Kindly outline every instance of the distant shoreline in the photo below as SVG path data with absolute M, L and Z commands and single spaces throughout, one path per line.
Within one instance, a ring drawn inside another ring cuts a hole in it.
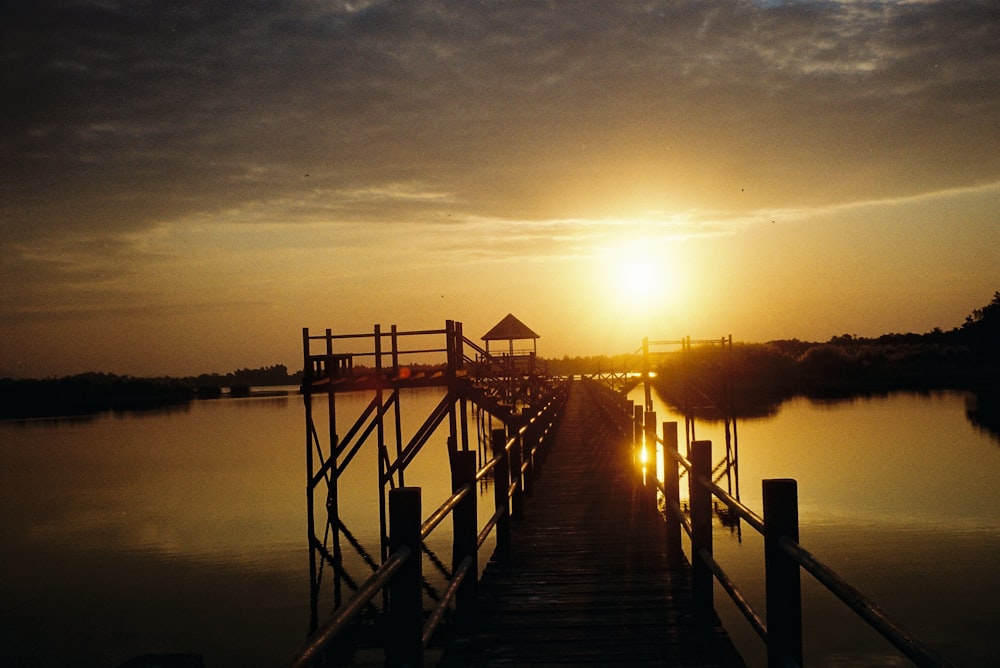
M 963 325 L 946 332 L 939 329 L 923 334 L 888 334 L 872 339 L 843 334 L 823 343 L 790 340 L 711 346 L 697 346 L 651 359 L 659 392 L 667 401 L 681 401 L 682 383 L 696 378 L 701 393 L 733 414 L 764 415 L 791 397 L 843 398 L 904 391 L 965 390 L 975 393 L 980 411 L 995 426 L 1000 377 L 1000 290 L 986 307 L 972 311 Z M 283 364 L 183 378 L 138 378 L 95 373 L 41 380 L 0 379 L 0 418 L 9 419 L 66 415 L 85 415 L 104 411 L 141 410 L 221 397 L 226 387 L 232 397 L 251 396 L 253 387 L 301 386 L 302 370 L 291 374 Z M 635 355 L 601 356 L 539 360 L 539 368 L 554 376 L 637 371 Z M 366 373 L 364 367 L 355 367 L 357 373 Z

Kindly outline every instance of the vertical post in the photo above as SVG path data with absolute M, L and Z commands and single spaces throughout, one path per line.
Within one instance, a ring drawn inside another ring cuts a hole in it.
M 342 600 L 341 575 L 342 556 L 340 540 L 339 503 L 339 485 L 337 469 L 339 438 L 337 432 L 335 392 L 328 386 L 327 391 L 328 404 L 329 450 L 327 461 L 330 472 L 326 504 L 327 512 L 327 522 L 332 532 L 333 542 L 333 553 L 335 565 L 334 592 L 334 605 L 340 607 Z M 333 347 L 333 340 L 332 329 L 325 329 L 326 356 L 326 374 L 329 379 L 334 372 Z
M 378 410 L 376 414 L 376 436 L 377 450 L 381 469 L 382 462 L 390 461 L 385 435 L 384 402 L 382 377 L 384 370 L 382 362 L 382 344 L 381 327 L 378 323 L 373 328 L 373 345 L 375 369 L 375 374 L 380 380 L 375 390 L 376 399 L 378 404 Z M 398 486 L 405 486 L 403 467 L 398 469 Z M 393 367 L 390 372 L 398 377 L 398 368 Z M 382 473 L 380 469 L 380 479 L 382 479 Z M 400 444 L 397 440 L 397 450 Z
M 468 415 L 467 400 L 462 394 L 459 402 L 460 412 L 461 448 L 464 452 L 469 450 Z M 464 370 L 464 331 L 462 322 L 459 321 L 455 323 L 455 348 L 456 366 L 458 371 Z
M 648 337 L 644 337 L 642 345 L 643 355 L 642 370 L 644 389 L 644 398 L 645 402 L 644 407 L 646 411 L 652 411 L 651 384 L 650 370 L 649 343 Z
M 663 454 L 664 485 L 666 529 L 666 543 L 668 564 L 672 567 L 679 567 L 683 562 L 683 554 L 681 542 L 681 522 L 678 514 L 679 508 L 679 478 L 678 463 L 676 456 L 678 449 L 678 425 L 676 421 L 663 422 L 662 428 L 664 445 Z
M 467 557 L 471 557 L 472 565 L 457 591 L 455 602 L 458 622 L 468 628 L 474 624 L 478 573 L 478 539 L 477 490 L 475 480 L 477 468 L 477 454 L 472 451 L 453 451 L 451 455 L 452 475 L 452 488 L 454 492 L 469 484 L 470 490 L 458 504 L 453 512 L 453 559 L 452 572 L 455 572 Z
M 536 421 L 534 423 L 529 420 L 526 424 L 521 436 L 521 449 L 522 459 L 524 466 L 524 473 L 522 477 L 523 491 L 525 497 L 529 497 L 532 492 L 532 488 L 534 480 L 534 452 L 537 441 L 537 428 L 540 423 Z
M 768 634 L 767 649 L 769 668 L 786 665 L 789 661 L 802 666 L 802 628 L 800 572 L 798 563 L 781 548 L 780 541 L 784 536 L 799 542 L 797 496 L 797 482 L 793 479 L 770 479 L 762 481 L 762 495 L 764 520 L 765 584 Z
M 519 430 L 513 430 L 512 443 L 509 452 L 509 472 L 512 490 L 511 497 L 511 520 L 520 522 L 523 518 L 524 496 L 523 472 L 522 467 L 523 441 Z
M 393 392 L 395 396 L 394 407 L 394 433 L 395 441 L 396 461 L 402 461 L 402 456 L 403 442 L 401 418 L 401 403 L 399 395 L 399 388 L 395 388 Z M 391 327 L 391 353 L 392 367 L 396 376 L 400 374 L 399 346 L 397 326 L 394 323 Z M 403 487 L 403 471 L 400 470 L 399 484 Z
M 389 583 L 389 607 L 390 641 L 386 648 L 386 664 L 390 666 L 423 666 L 422 628 L 421 549 L 420 525 L 421 521 L 421 489 L 417 487 L 390 489 L 389 496 L 390 534 L 390 554 L 405 546 L 410 552 L 409 557 Z
M 641 447 L 643 435 L 643 416 L 644 410 L 642 406 L 636 405 L 633 408 L 633 443 L 636 453 L 639 447 Z
M 550 396 L 548 403 L 543 407 L 533 428 L 531 438 L 532 448 L 534 452 L 532 464 L 533 472 L 533 477 L 536 481 L 540 475 L 543 460 L 545 455 L 544 442 L 545 435 L 549 429 L 549 425 L 552 420 L 552 414 L 556 410 L 557 400 Z
M 312 413 L 312 394 L 311 390 L 312 372 L 310 357 L 310 338 L 308 328 L 304 327 L 302 331 L 303 349 L 303 383 L 302 392 L 304 400 L 305 422 L 306 487 L 307 528 L 308 536 L 311 602 L 309 632 L 313 633 L 318 627 L 318 598 L 319 590 L 316 540 L 315 535 L 314 504 L 314 488 L 313 479 L 314 473 L 313 440 L 314 427 Z
M 446 320 L 445 334 L 446 340 L 446 346 L 448 361 L 448 388 L 450 393 L 452 393 L 452 399 L 449 404 L 448 412 L 449 422 L 449 433 L 455 437 L 458 433 L 458 427 L 456 405 L 457 392 L 456 389 L 456 382 L 458 367 L 457 355 L 456 330 L 455 321 L 451 320 Z M 455 444 L 457 447 L 457 438 Z
M 713 548 L 712 527 L 711 491 L 702 484 L 702 479 L 710 479 L 712 464 L 712 444 L 710 440 L 692 441 L 691 448 L 692 471 L 689 477 L 692 533 L 692 589 L 696 616 L 705 623 L 710 623 L 714 616 L 713 585 L 713 574 L 700 554 L 704 551 L 711 556 Z
M 491 430 L 491 444 L 493 456 L 496 461 L 493 471 L 494 475 L 494 493 L 495 509 L 498 516 L 496 524 L 496 548 L 495 553 L 498 561 L 506 561 L 510 559 L 511 543 L 511 527 L 508 497 L 508 491 L 510 482 L 509 471 L 509 462 L 505 451 L 506 433 L 503 428 Z
M 657 497 L 656 482 L 657 463 L 656 454 L 656 412 L 648 410 L 644 414 L 644 436 L 640 458 L 640 464 L 642 468 L 645 499 L 647 510 L 655 510 Z

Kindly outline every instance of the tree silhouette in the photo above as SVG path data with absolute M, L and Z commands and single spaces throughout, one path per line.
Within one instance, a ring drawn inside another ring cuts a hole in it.
M 974 309 L 960 329 L 961 334 L 971 348 L 981 355 L 990 358 L 996 358 L 1000 355 L 997 344 L 1000 340 L 1000 291 L 996 291 L 990 304 L 978 309 Z

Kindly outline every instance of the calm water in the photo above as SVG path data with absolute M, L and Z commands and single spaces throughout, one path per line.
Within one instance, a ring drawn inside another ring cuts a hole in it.
M 916 636 L 958 666 L 1000 666 L 1000 530 L 1000 440 L 974 428 L 965 418 L 965 396 L 959 392 L 924 395 L 905 395 L 822 403 L 799 398 L 785 403 L 775 417 L 738 422 L 741 500 L 761 513 L 761 479 L 790 477 L 798 480 L 801 543 L 879 605 Z M 840 601 L 803 573 L 803 598 L 806 665 L 817 666 L 891 666 L 911 664 L 887 643 L 854 617 Z M 763 584 L 756 576 L 763 571 L 763 542 L 753 530 L 744 526 L 741 542 L 728 530 L 718 526 L 715 541 L 716 557 L 760 610 L 764 610 Z M 765 665 L 763 646 L 724 593 L 717 589 L 716 604 L 728 630 L 751 665 Z M 712 440 L 717 462 L 725 454 L 723 426 L 697 424 L 697 438 Z M 657 402 L 658 421 L 678 419 L 683 440 L 683 421 Z M 641 403 L 641 391 L 632 397 Z
M 199 402 L 180 410 L 68 420 L 0 424 L 0 522 L 0 666 L 113 666 L 132 656 L 152 652 L 203 653 L 207 667 L 280 665 L 303 640 L 309 621 L 309 586 L 304 489 L 304 436 L 301 398 L 294 396 Z M 798 478 L 803 543 L 958 666 L 993 666 L 1000 656 L 1000 472 L 1000 443 L 968 425 L 960 393 L 925 396 L 904 395 L 828 405 L 793 400 L 774 418 L 739 423 L 742 499 L 759 510 L 761 478 Z M 888 646 L 849 618 L 840 603 L 814 586 L 806 574 L 804 581 L 808 665 L 906 665 Z M 349 526 L 374 553 L 378 550 L 373 461 L 359 458 L 343 513 Z M 716 543 L 719 559 L 756 601 L 763 596 L 754 576 L 762 561 L 760 544 L 748 529 L 739 543 L 720 527 Z M 425 497 L 436 497 L 448 487 L 443 432 L 414 463 L 408 483 L 425 487 Z M 720 613 L 751 663 L 758 666 L 762 656 L 758 642 L 718 595 Z M 432 390 L 404 396 L 404 415 L 420 422 L 439 395 Z M 342 431 L 363 398 L 343 398 Z M 698 436 L 723 443 L 720 429 L 699 426 Z M 661 406 L 660 420 L 672 419 Z

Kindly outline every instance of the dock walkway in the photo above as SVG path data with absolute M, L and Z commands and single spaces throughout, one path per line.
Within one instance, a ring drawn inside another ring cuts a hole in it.
M 543 472 L 531 498 L 526 501 L 523 521 L 514 526 L 511 563 L 489 562 L 479 584 L 479 619 L 474 633 L 454 638 L 445 649 L 438 665 L 447 668 L 463 666 L 745 666 L 720 624 L 707 625 L 695 621 L 690 589 L 690 566 L 667 567 L 663 523 L 644 492 L 628 446 L 588 396 L 583 383 L 574 383 L 556 438 L 545 458 Z

